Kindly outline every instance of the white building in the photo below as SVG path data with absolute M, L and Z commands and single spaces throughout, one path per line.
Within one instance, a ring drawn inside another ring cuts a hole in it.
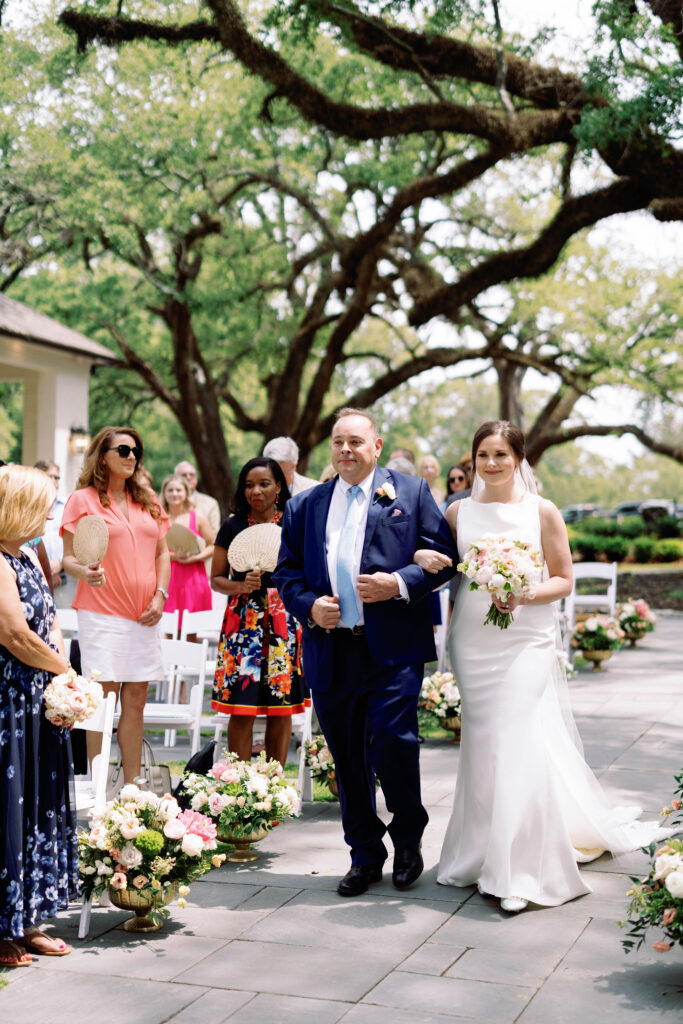
M 65 497 L 74 489 L 88 438 L 88 393 L 90 372 L 95 364 L 114 364 L 118 360 L 107 348 L 27 306 L 0 293 L 0 381 L 22 381 L 24 393 L 22 463 L 31 465 L 38 459 L 53 460 L 61 469 L 61 498 Z

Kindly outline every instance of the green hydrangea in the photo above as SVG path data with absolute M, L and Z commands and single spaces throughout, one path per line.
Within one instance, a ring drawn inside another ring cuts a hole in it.
M 145 855 L 150 856 L 155 856 L 160 853 L 164 845 L 164 836 L 159 831 L 151 829 L 145 829 L 134 839 L 134 844 L 137 849 Z

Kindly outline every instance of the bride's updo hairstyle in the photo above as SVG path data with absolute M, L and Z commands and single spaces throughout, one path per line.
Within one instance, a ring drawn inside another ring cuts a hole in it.
M 472 457 L 475 461 L 479 446 L 488 437 L 494 435 L 501 435 L 510 446 L 519 466 L 525 458 L 525 438 L 520 428 L 508 421 L 487 421 L 479 427 L 473 438 L 472 449 Z

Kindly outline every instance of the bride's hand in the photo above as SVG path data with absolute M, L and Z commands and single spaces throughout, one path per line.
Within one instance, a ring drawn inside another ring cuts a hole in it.
M 418 549 L 414 554 L 413 561 L 426 571 L 433 574 L 437 573 L 443 568 L 452 566 L 452 559 L 446 554 L 430 549 Z
M 492 597 L 492 601 L 500 612 L 507 613 L 511 613 L 524 602 L 523 598 L 509 595 L 505 599 L 494 596 Z

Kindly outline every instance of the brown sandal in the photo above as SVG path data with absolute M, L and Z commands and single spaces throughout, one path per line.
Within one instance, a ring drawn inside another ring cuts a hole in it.
M 20 944 L 9 939 L 0 939 L 0 969 L 17 967 L 30 966 L 33 961 L 29 952 Z
M 24 945 L 27 951 L 38 955 L 51 956 L 62 956 L 67 955 L 72 952 L 72 948 L 66 944 L 63 940 L 56 937 L 52 937 L 43 932 L 39 928 L 25 933 L 24 938 Z

